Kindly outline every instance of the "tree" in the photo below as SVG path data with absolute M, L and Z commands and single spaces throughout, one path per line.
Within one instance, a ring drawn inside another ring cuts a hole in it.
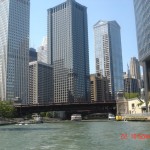
M 47 116 L 46 115 L 46 112 L 40 112 L 40 116 L 43 117 Z
M 0 101 L 0 117 L 9 118 L 13 118 L 15 115 L 16 111 L 15 107 L 14 107 L 12 102 L 8 101 Z
M 52 118 L 53 116 L 52 112 L 46 112 L 46 117 Z
M 58 113 L 55 111 L 53 111 L 53 118 L 57 118 L 58 117 Z
M 125 93 L 125 95 L 124 95 L 126 99 L 138 98 L 139 97 L 139 93 Z

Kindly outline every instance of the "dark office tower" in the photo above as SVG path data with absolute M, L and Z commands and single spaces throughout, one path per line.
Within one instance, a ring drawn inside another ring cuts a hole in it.
M 132 57 L 130 61 L 130 77 L 141 80 L 140 69 L 140 65 L 138 59 L 136 57 Z
M 87 24 L 87 8 L 78 3 L 74 0 L 67 0 L 67 1 L 55 7 L 48 9 L 48 40 L 47 38 L 48 46 L 48 63 L 53 65 L 54 71 L 54 99 L 55 103 L 62 103 L 71 102 L 69 103 L 78 102 L 85 102 L 89 101 L 90 93 L 89 63 L 88 37 Z
M 145 100 L 148 101 L 150 94 L 150 1 L 148 0 L 134 0 L 135 18 L 136 22 L 137 40 L 138 48 L 139 60 L 143 67 L 144 82 L 145 92 Z
M 37 54 L 36 49 L 32 48 L 30 48 L 29 51 L 29 62 L 36 61 L 37 61 Z
M 138 79 L 129 77 L 125 78 L 124 79 L 124 92 L 127 93 L 125 92 L 130 93 L 138 93 L 139 91 L 139 83 Z
M 91 95 L 91 102 L 103 102 L 110 101 L 111 99 L 111 94 L 109 92 L 109 85 L 108 87 L 109 80 L 105 77 L 103 77 L 98 74 L 92 74 L 90 75 L 90 79 Z
M 118 91 L 123 90 L 123 73 L 122 56 L 121 39 L 120 32 L 120 28 L 119 24 L 115 21 L 105 21 L 99 20 L 94 26 L 95 47 L 95 53 L 96 69 L 96 73 L 99 73 L 101 76 L 106 77 L 109 81 L 109 91 L 112 95 L 112 99 L 116 98 L 115 97 L 115 95 Z
M 0 99 L 3 100 L 11 100 L 15 98 L 15 97 L 19 97 L 24 104 L 27 103 L 28 97 L 28 74 L 29 52 L 29 30 L 30 0 L 0 0 Z

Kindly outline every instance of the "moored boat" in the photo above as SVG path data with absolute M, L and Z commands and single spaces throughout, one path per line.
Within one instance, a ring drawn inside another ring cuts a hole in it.
M 81 114 L 74 114 L 72 115 L 71 116 L 71 121 L 81 121 L 82 119 L 82 118 Z
M 34 120 L 34 123 L 43 123 L 42 119 L 43 118 L 39 116 L 41 115 L 35 114 L 33 115 L 32 116 Z
M 115 120 L 115 116 L 113 114 L 109 113 L 108 115 L 108 119 L 111 120 Z

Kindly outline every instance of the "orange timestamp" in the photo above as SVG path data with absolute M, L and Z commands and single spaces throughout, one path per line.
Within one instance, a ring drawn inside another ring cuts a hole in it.
M 130 134 L 122 133 L 120 136 L 121 141 L 122 140 L 126 140 L 130 138 L 130 139 L 139 140 L 143 140 L 150 139 L 150 134 L 146 134 L 136 133 Z

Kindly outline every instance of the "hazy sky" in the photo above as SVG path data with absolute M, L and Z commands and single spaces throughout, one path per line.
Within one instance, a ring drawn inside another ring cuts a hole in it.
M 133 0 L 75 0 L 79 3 L 87 7 L 88 19 L 88 25 L 89 47 L 89 51 L 90 69 L 90 73 L 95 73 L 95 60 L 94 43 L 94 39 L 93 26 L 96 22 L 100 20 L 104 20 L 108 21 L 115 20 L 117 21 L 121 28 L 122 53 L 123 59 L 123 70 L 126 71 L 127 69 L 127 63 L 129 63 L 131 57 L 138 57 L 137 48 L 136 34 L 134 13 Z M 30 46 L 36 48 L 40 46 L 43 38 L 47 33 L 47 9 L 55 6 L 63 2 L 65 2 L 65 0 L 31 0 L 30 25 Z

